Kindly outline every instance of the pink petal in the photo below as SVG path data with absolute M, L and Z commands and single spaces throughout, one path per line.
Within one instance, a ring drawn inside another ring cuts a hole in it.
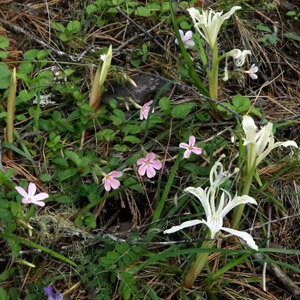
M 141 158 L 137 160 L 137 165 L 140 165 L 145 163 L 146 161 L 146 159 L 145 158 Z
M 27 204 L 32 202 L 27 199 L 29 198 L 23 198 L 22 201 L 23 204 Z
M 155 169 L 160 170 L 162 167 L 162 163 L 160 161 L 156 160 L 154 160 L 151 164 L 151 166 Z
M 150 161 L 155 159 L 156 155 L 152 152 L 150 153 L 148 153 L 146 157 L 146 160 L 150 160 Z
M 195 46 L 195 42 L 192 40 L 187 40 L 189 41 L 185 41 L 184 45 L 185 43 L 185 46 L 191 47 Z
M 138 171 L 139 175 L 144 176 L 147 168 L 148 168 L 148 165 L 144 164 L 143 164 L 139 167 Z
M 111 178 L 110 180 L 110 184 L 113 189 L 115 189 L 119 188 L 120 184 L 120 181 L 114 178 Z
M 143 120 L 144 119 L 144 115 L 142 109 L 140 111 L 140 120 Z
M 113 171 L 108 174 L 108 175 L 115 178 L 121 177 L 123 174 L 121 171 Z
M 144 104 L 144 107 L 149 107 L 149 109 L 153 102 L 152 100 Z
M 30 183 L 28 187 L 28 195 L 32 197 L 33 196 L 34 196 L 36 192 L 36 188 L 37 189 L 35 184 L 34 183 Z
M 50 196 L 46 193 L 40 193 L 34 196 L 33 197 L 33 201 L 37 201 L 36 200 L 38 201 L 43 200 L 49 197 Z
M 107 192 L 109 192 L 111 190 L 111 186 L 109 180 L 105 179 L 104 182 L 104 187 Z
M 154 169 L 151 165 L 148 165 L 147 172 L 147 177 L 150 178 L 154 177 L 156 175 L 156 171 Z
M 202 153 L 202 149 L 198 147 L 193 147 L 192 152 L 196 154 L 196 155 L 200 155 Z
M 252 79 L 254 80 L 258 78 L 258 75 L 254 74 L 255 73 L 251 73 L 249 74 Z
M 184 36 L 185 40 L 187 41 L 191 39 L 193 34 L 192 31 L 190 31 L 190 30 L 186 32 Z
M 181 143 L 180 142 L 179 147 L 185 149 L 189 149 L 189 145 L 185 143 Z
M 16 186 L 15 188 L 18 192 L 18 193 L 24 197 L 24 198 L 28 198 L 29 196 L 27 192 L 21 187 L 20 186 Z
M 41 201 L 35 201 L 31 203 L 42 207 L 45 206 L 45 203 Z
M 193 147 L 195 144 L 196 140 L 194 136 L 190 136 L 189 141 L 189 146 Z
M 176 44 L 180 44 L 179 43 L 177 39 L 176 37 L 175 42 Z
M 189 158 L 191 153 L 191 150 L 186 150 L 184 153 L 184 158 Z
M 184 34 L 183 30 L 179 29 L 179 33 L 182 40 L 183 42 L 184 40 Z

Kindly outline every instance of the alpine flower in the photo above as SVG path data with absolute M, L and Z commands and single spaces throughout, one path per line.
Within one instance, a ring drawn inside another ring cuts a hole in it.
M 46 295 L 49 298 L 46 300 L 63 300 L 63 298 L 62 294 L 58 291 L 57 290 L 54 297 L 53 294 L 53 288 L 51 286 L 47 286 L 49 287 L 44 288 L 44 291 Z
M 190 30 L 185 33 L 180 29 L 179 28 L 179 33 L 183 43 L 185 47 L 193 47 L 195 44 L 193 40 L 191 39 L 193 34 Z M 179 44 L 178 40 L 176 38 L 174 43 Z
M 253 249 L 258 250 L 258 247 L 255 243 L 251 235 L 248 233 L 236 230 L 223 226 L 223 219 L 232 209 L 241 204 L 257 204 L 256 200 L 251 197 L 246 195 L 240 196 L 235 195 L 233 198 L 229 192 L 219 188 L 221 184 L 225 182 L 229 177 L 233 175 L 226 171 L 223 171 L 223 166 L 218 160 L 212 168 L 210 172 L 210 187 L 205 188 L 204 190 L 200 187 L 197 188 L 191 187 L 186 188 L 185 191 L 190 193 L 197 197 L 204 209 L 206 220 L 202 219 L 202 220 L 197 219 L 184 222 L 180 225 L 171 227 L 171 228 L 163 232 L 169 234 L 185 228 L 199 224 L 204 224 L 210 229 L 210 238 L 213 239 L 216 237 L 218 232 L 222 230 L 239 237 L 246 241 L 248 246 Z M 221 190 L 220 200 L 217 206 L 216 201 L 219 190 Z
M 120 185 L 120 181 L 115 178 L 119 178 L 120 177 L 124 174 L 120 171 L 113 171 L 108 174 L 105 174 L 104 179 L 103 177 L 102 182 L 104 185 L 105 190 L 108 192 L 112 189 L 118 189 Z
M 15 188 L 20 195 L 23 196 L 22 201 L 23 204 L 29 204 L 27 203 L 34 204 L 40 206 L 45 206 L 45 203 L 42 201 L 45 199 L 49 197 L 50 196 L 46 193 L 42 193 L 36 194 L 36 190 L 37 188 L 35 184 L 33 183 L 29 183 L 28 190 L 28 192 L 25 191 L 22 187 L 18 186 L 15 187 Z
M 196 140 L 194 136 L 190 136 L 189 140 L 189 144 L 184 143 L 180 143 L 179 146 L 181 148 L 186 149 L 186 151 L 184 153 L 184 158 L 189 158 L 192 152 L 196 154 L 196 155 L 200 155 L 202 153 L 202 149 L 198 147 L 195 147 L 195 144 Z
M 148 117 L 148 113 L 149 115 L 151 105 L 153 102 L 154 101 L 150 101 L 146 103 L 140 108 L 140 120 L 147 119 Z M 152 112 L 154 111 L 153 109 Z
M 252 64 L 252 65 L 249 70 L 250 71 L 245 71 L 243 72 L 249 74 L 249 76 L 252 77 L 250 78 L 254 80 L 258 78 L 257 74 L 255 73 L 257 73 L 259 69 L 258 68 L 255 64 Z
M 260 162 L 274 149 L 280 146 L 286 147 L 290 146 L 298 148 L 297 142 L 293 141 L 279 142 L 275 142 L 274 136 L 272 130 L 274 125 L 270 122 L 259 130 L 257 128 L 253 119 L 249 116 L 243 116 L 242 126 L 245 133 L 244 144 L 247 148 L 247 164 L 248 170 L 253 170 L 251 169 L 257 167 Z
M 154 177 L 156 175 L 156 171 L 154 170 L 159 170 L 162 168 L 162 164 L 160 161 L 156 160 L 155 159 L 156 155 L 152 152 L 148 154 L 147 154 L 146 158 L 141 158 L 137 160 L 137 165 L 141 165 L 140 166 L 138 170 L 139 175 L 143 176 L 146 172 L 147 177 L 150 178 Z
M 201 14 L 196 8 L 190 8 L 186 11 L 188 11 L 193 21 L 195 28 L 199 33 L 209 44 L 212 49 L 217 45 L 217 37 L 221 27 L 225 20 L 229 19 L 235 12 L 237 10 L 242 8 L 239 6 L 233 6 L 230 11 L 223 15 L 222 16 L 223 12 L 216 12 L 212 10 L 203 10 Z

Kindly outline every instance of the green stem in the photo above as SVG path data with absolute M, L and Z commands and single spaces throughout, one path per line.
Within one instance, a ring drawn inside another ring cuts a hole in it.
M 231 225 L 232 228 L 234 229 L 238 229 L 240 221 L 241 218 L 244 210 L 245 204 L 241 204 L 234 209 L 233 214 Z M 246 180 L 242 191 L 242 195 L 248 195 L 249 193 L 252 181 L 254 175 L 255 167 L 253 167 L 252 170 L 248 171 L 248 172 L 246 176 Z
M 178 154 L 177 158 L 173 166 L 171 173 L 169 177 L 165 188 L 162 196 L 158 202 L 155 208 L 155 210 L 153 216 L 152 221 L 155 221 L 159 219 L 164 206 L 171 187 L 178 168 L 183 154 L 183 150 L 180 150 Z
M 211 49 L 212 53 L 212 67 L 209 74 L 209 89 L 210 97 L 215 100 L 218 100 L 218 76 L 219 66 L 218 47 L 216 46 Z
M 187 288 L 192 288 L 193 285 L 195 280 L 200 273 L 204 266 L 207 261 L 210 252 L 208 251 L 206 252 L 197 254 L 195 262 L 193 263 L 184 279 L 184 286 Z M 208 240 L 204 242 L 203 243 L 201 247 L 203 249 L 208 249 L 212 248 L 214 244 L 214 240 Z

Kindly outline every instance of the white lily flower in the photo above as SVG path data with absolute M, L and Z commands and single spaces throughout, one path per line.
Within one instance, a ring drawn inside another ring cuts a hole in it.
M 239 67 L 243 65 L 245 62 L 245 58 L 246 60 L 247 55 L 252 55 L 251 51 L 249 50 L 245 50 L 241 51 L 240 49 L 234 49 L 226 53 L 226 57 L 232 56 L 231 57 L 233 58 L 235 65 Z
M 164 233 L 169 234 L 180 230 L 189 227 L 200 224 L 205 224 L 210 230 L 210 238 L 215 238 L 218 232 L 222 230 L 239 237 L 246 241 L 247 245 L 253 249 L 258 250 L 258 247 L 249 233 L 244 232 L 225 227 L 223 227 L 223 219 L 232 209 L 241 204 L 257 204 L 256 200 L 251 197 L 246 195 L 240 196 L 235 195 L 233 199 L 228 191 L 222 190 L 218 206 L 216 208 L 216 197 L 219 186 L 229 178 L 229 177 L 233 175 L 223 170 L 223 165 L 217 160 L 210 173 L 210 180 L 211 186 L 203 190 L 201 187 L 196 188 L 192 187 L 185 188 L 185 191 L 192 194 L 198 198 L 204 209 L 206 216 L 206 220 L 201 220 L 197 219 L 184 222 L 180 225 L 171 227 L 170 229 L 164 231 Z
M 203 10 L 201 14 L 197 9 L 193 8 L 187 9 L 194 23 L 194 27 L 199 33 L 209 44 L 212 49 L 217 43 L 217 36 L 219 32 L 221 27 L 225 20 L 230 18 L 234 13 L 237 9 L 238 10 L 242 8 L 239 6 L 233 6 L 231 10 L 223 15 L 222 16 L 223 12 L 216 12 L 212 10 Z
M 245 132 L 244 145 L 247 146 L 248 154 L 248 160 L 247 162 L 248 170 L 250 170 L 254 167 L 257 167 L 260 162 L 274 149 L 280 146 L 286 147 L 290 146 L 298 148 L 297 142 L 293 141 L 279 142 L 275 142 L 274 136 L 272 131 L 273 127 L 273 124 L 269 122 L 268 124 L 264 126 L 258 131 L 253 119 L 249 116 L 244 116 L 243 119 L 242 124 L 244 132 Z

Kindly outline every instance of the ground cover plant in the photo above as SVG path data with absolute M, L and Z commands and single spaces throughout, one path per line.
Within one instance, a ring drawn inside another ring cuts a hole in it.
M 299 51 L 300 30 L 299 17 L 300 5 L 297 1 L 280 3 L 276 1 L 163 1 L 92 0 L 76 1 L 55 0 L 51 1 L 6 1 L 1 3 L 0 28 L 0 125 L 0 299 L 155 299 L 300 299 L 299 278 L 299 190 L 299 61 L 295 58 Z

